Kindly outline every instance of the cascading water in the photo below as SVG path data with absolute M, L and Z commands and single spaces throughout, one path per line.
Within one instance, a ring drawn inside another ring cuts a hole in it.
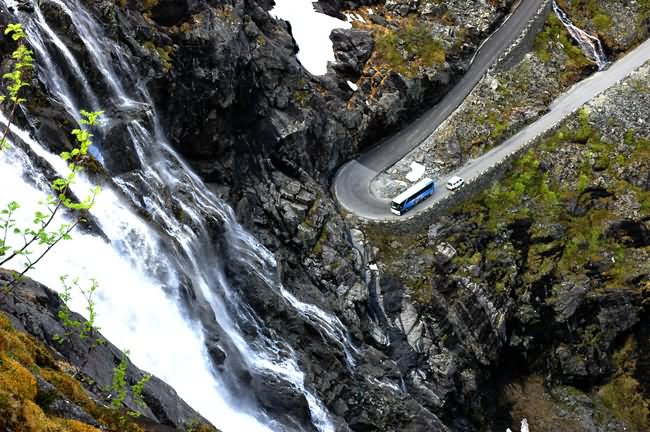
M 97 279 L 101 288 L 97 303 L 99 325 L 106 336 L 119 346 L 130 349 L 134 362 L 171 384 L 187 402 L 222 430 L 268 431 L 301 430 L 301 425 L 284 423 L 262 409 L 247 389 L 235 391 L 243 383 L 237 372 L 271 374 L 304 395 L 308 402 L 313 425 L 321 431 L 334 431 L 333 426 L 323 405 L 307 386 L 293 349 L 273 334 L 231 286 L 223 271 L 218 250 L 210 241 L 211 226 L 221 226 L 233 256 L 269 289 L 320 330 L 324 340 L 332 342 L 341 349 L 350 367 L 354 365 L 355 350 L 341 321 L 312 305 L 300 301 L 279 283 L 274 256 L 238 224 L 231 209 L 215 197 L 170 148 L 144 82 L 126 83 L 127 77 L 138 77 L 127 54 L 105 35 L 97 22 L 76 0 L 51 0 L 71 21 L 104 83 L 92 82 L 64 43 L 48 23 L 37 2 L 32 2 L 33 13 L 15 12 L 16 20 L 23 23 L 37 58 L 38 74 L 51 96 L 74 118 L 80 108 L 104 109 L 108 112 L 103 128 L 104 133 L 120 119 L 127 132 L 137 160 L 135 168 L 113 178 L 111 185 L 104 189 L 92 211 L 93 217 L 110 244 L 98 237 L 77 232 L 74 241 L 62 245 L 31 276 L 56 289 L 61 269 L 70 269 L 74 276 Z M 0 191 L 0 204 L 20 197 L 21 203 L 37 203 L 47 191 L 47 180 L 35 170 L 21 146 L 25 146 L 49 163 L 59 175 L 65 175 L 67 168 L 43 143 L 36 142 L 25 132 L 13 126 L 13 141 L 21 144 L 0 155 L 0 171 L 3 183 L 13 185 Z M 215 330 L 219 336 L 218 346 L 227 354 L 226 367 L 216 368 L 206 347 L 205 328 Z M 82 177 L 72 190 L 81 197 L 90 189 L 90 182 Z M 8 11 L 17 11 L 14 0 L 1 0 Z M 97 86 L 101 86 L 107 96 L 97 97 Z M 197 301 L 188 306 L 187 297 L 198 297 Z M 103 132 L 98 137 L 100 153 Z M 24 208 L 25 216 L 34 209 Z
M 563 24 L 571 36 L 579 45 L 587 57 L 597 65 L 599 70 L 602 70 L 608 63 L 606 56 L 603 50 L 601 42 L 598 37 L 594 36 L 575 26 L 565 12 L 560 8 L 555 0 L 553 0 L 552 5 L 554 13 Z

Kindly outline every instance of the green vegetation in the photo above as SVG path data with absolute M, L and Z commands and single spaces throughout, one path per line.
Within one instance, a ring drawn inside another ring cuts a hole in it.
M 31 226 L 20 227 L 15 216 L 20 205 L 14 201 L 9 203 L 0 213 L 0 228 L 2 233 L 0 243 L 0 266 L 6 265 L 19 258 L 24 259 L 23 270 L 17 272 L 13 280 L 2 287 L 6 291 L 10 290 L 26 273 L 37 265 L 59 242 L 71 239 L 71 232 L 80 224 L 85 221 L 84 212 L 88 211 L 94 204 L 99 188 L 95 186 L 84 200 L 76 201 L 69 197 L 69 191 L 77 175 L 83 168 L 84 161 L 89 157 L 88 153 L 91 142 L 92 134 L 86 129 L 82 128 L 71 131 L 79 145 L 70 152 L 63 152 L 60 157 L 68 162 L 69 174 L 64 178 L 58 178 L 53 181 L 51 186 L 55 194 L 47 197 L 44 210 L 35 211 Z M 77 218 L 71 223 L 62 223 L 54 229 L 50 228 L 64 208 L 78 214 Z M 79 123 L 89 126 L 94 126 L 101 112 L 87 112 L 82 110 L 83 119 Z M 22 244 L 10 244 L 8 235 L 21 236 L 24 240 Z M 43 248 L 35 254 L 32 258 L 33 250 L 36 246 Z
M 416 23 L 415 19 L 411 19 L 396 31 L 386 29 L 382 27 L 375 30 L 374 34 L 376 45 L 374 51 L 373 64 L 384 65 L 394 71 L 409 77 L 415 76 L 421 67 L 430 67 L 436 64 L 443 64 L 446 59 L 446 54 L 441 42 L 433 36 L 429 27 L 422 23 Z
M 379 224 L 369 224 L 363 228 L 370 244 L 377 248 L 377 261 L 384 263 L 386 267 L 382 269 L 382 273 L 400 278 L 404 283 L 411 298 L 418 303 L 425 304 L 429 302 L 432 294 L 433 264 L 434 257 L 431 248 L 425 246 L 427 237 L 426 233 L 409 234 L 396 232 L 389 227 Z M 402 274 L 402 267 L 404 263 L 413 259 L 416 257 L 428 263 L 419 271 L 412 271 L 407 274 Z
M 561 22 L 554 14 L 550 14 L 542 31 L 537 35 L 534 47 L 536 55 L 544 62 L 547 63 L 551 60 L 551 51 L 554 45 L 559 41 L 567 58 L 565 65 L 565 69 L 560 75 L 560 82 L 563 84 L 569 84 L 574 82 L 584 74 L 585 68 L 591 66 L 591 62 L 585 56 L 580 47 L 574 44 L 564 26 Z
M 100 432 L 100 429 L 75 420 L 64 419 L 48 412 L 48 406 L 59 397 L 56 393 L 41 394 L 38 389 L 37 378 L 43 379 L 53 385 L 64 400 L 76 404 L 98 421 L 102 431 L 119 432 L 145 432 L 134 416 L 124 415 L 121 404 L 118 408 L 106 407 L 96 400 L 84 389 L 82 382 L 87 380 L 76 368 L 62 361 L 51 353 L 47 347 L 30 335 L 14 329 L 6 316 L 0 312 L 0 430 L 12 430 L 19 432 Z M 137 404 L 142 403 L 142 389 L 151 376 L 145 375 L 140 381 L 131 387 L 131 393 Z M 124 383 L 124 388 L 128 388 L 124 373 L 126 368 L 123 361 L 116 367 L 114 380 L 119 388 Z M 194 432 L 217 432 L 211 427 L 196 420 L 192 426 Z
M 544 112 L 544 108 L 560 93 L 585 75 L 593 67 L 578 47 L 573 46 L 562 24 L 553 15 L 548 18 L 544 31 L 538 34 L 534 54 L 523 58 L 518 64 L 507 70 L 498 72 L 495 76 L 482 81 L 472 94 L 469 101 L 452 117 L 446 133 L 452 133 L 453 127 L 457 130 L 455 137 L 458 141 L 463 157 L 476 157 L 498 145 L 513 134 L 520 128 L 533 121 Z M 565 44 L 558 43 L 561 34 Z
M 89 159 L 88 153 L 91 143 L 92 134 L 83 127 L 72 130 L 78 146 L 71 151 L 61 153 L 61 158 L 68 162 L 69 174 L 64 178 L 55 179 L 51 185 L 54 194 L 46 198 L 45 209 L 35 212 L 30 226 L 20 227 L 15 216 L 21 205 L 13 200 L 0 210 L 0 267 L 12 263 L 19 258 L 24 260 L 23 269 L 15 274 L 13 280 L 1 288 L 7 292 L 49 252 L 61 241 L 70 239 L 72 231 L 85 220 L 83 214 L 93 206 L 99 188 L 93 188 L 89 196 L 79 202 L 69 197 L 69 191 L 77 175 L 83 168 L 84 162 Z M 12 54 L 14 62 L 13 71 L 3 76 L 11 83 L 7 88 L 12 105 L 7 124 L 0 140 L 0 148 L 5 148 L 9 145 L 6 140 L 18 106 L 27 100 L 20 95 L 22 88 L 29 86 L 24 77 L 26 72 L 33 68 L 33 52 L 24 46 L 25 34 L 20 24 L 9 24 L 4 33 L 12 35 L 12 39 L 19 44 Z M 52 230 L 52 226 L 58 216 L 64 209 L 78 214 L 77 219 L 70 223 L 63 223 Z M 95 126 L 101 112 L 89 112 L 82 110 L 80 124 L 84 126 Z M 11 243 L 11 237 L 19 237 L 23 239 L 22 244 Z M 41 247 L 41 251 L 33 252 L 35 247 Z M 4 95 L 0 101 L 6 100 Z
M 126 378 L 128 363 L 128 351 L 123 351 L 120 362 L 114 369 L 112 381 L 109 391 L 111 395 L 111 407 L 115 412 L 120 414 L 114 417 L 123 425 L 128 425 L 128 420 L 127 416 L 135 418 L 141 416 L 137 411 L 129 410 L 126 416 L 123 412 L 123 404 L 129 392 L 129 386 L 134 401 L 139 406 L 145 408 L 146 404 L 142 398 L 142 392 L 146 384 L 151 379 L 151 375 L 147 374 L 142 377 L 137 383 L 132 386 L 128 385 Z
M 118 395 L 112 402 L 112 409 L 106 408 L 94 400 L 70 373 L 79 374 L 74 368 L 57 359 L 41 344 L 29 335 L 15 331 L 6 317 L 0 313 L 0 429 L 21 432 L 95 432 L 99 429 L 77 421 L 59 418 L 47 413 L 47 407 L 55 399 L 59 397 L 78 405 L 101 424 L 101 429 L 116 432 L 142 432 L 142 428 L 130 419 L 135 413 L 122 414 L 122 403 L 128 391 L 125 385 L 126 355 L 115 371 L 113 391 Z M 84 219 L 85 213 L 92 208 L 100 188 L 93 188 L 89 196 L 81 200 L 71 198 L 70 188 L 74 183 L 77 175 L 92 158 L 88 154 L 93 136 L 87 128 L 96 125 L 101 112 L 90 112 L 81 110 L 80 128 L 72 130 L 77 146 L 59 156 L 68 163 L 69 175 L 51 182 L 52 193 L 42 204 L 44 208 L 35 212 L 30 223 L 19 222 L 20 203 L 13 201 L 0 208 L 0 267 L 20 259 L 24 261 L 21 271 L 15 272 L 11 281 L 0 287 L 5 295 L 60 242 L 71 238 L 71 233 Z M 97 289 L 97 283 L 92 280 L 90 288 L 81 288 L 78 279 L 70 280 L 65 276 L 61 278 L 64 291 L 60 294 L 63 304 L 57 314 L 66 331 L 54 339 L 62 344 L 75 333 L 82 340 L 93 337 L 98 330 L 95 324 L 96 314 L 93 296 Z M 12 54 L 13 71 L 3 76 L 8 81 L 7 96 L 0 97 L 0 103 L 8 99 L 11 103 L 11 110 L 0 143 L 0 151 L 9 148 L 7 138 L 17 107 L 27 100 L 21 96 L 21 90 L 29 85 L 27 75 L 32 69 L 33 53 L 24 44 L 25 34 L 20 24 L 10 24 L 5 31 L 19 44 Z M 74 319 L 68 308 L 74 287 L 80 291 L 86 302 L 89 319 L 85 321 Z M 136 404 L 143 405 L 142 392 L 151 376 L 145 375 L 139 382 L 129 388 Z M 37 377 L 53 385 L 62 396 L 55 394 L 41 395 L 38 390 Z M 64 212 L 73 216 L 72 221 L 55 227 L 57 216 Z M 104 342 L 99 338 L 91 345 L 91 349 Z
M 608 287 L 625 285 L 628 279 L 647 270 L 647 266 L 615 239 L 605 235 L 609 222 L 617 219 L 616 208 L 607 204 L 617 196 L 632 193 L 645 209 L 650 201 L 650 193 L 629 183 L 626 178 L 619 178 L 622 166 L 630 160 L 642 160 L 650 154 L 650 140 L 628 131 L 625 139 L 630 148 L 627 157 L 617 153 L 616 145 L 603 140 L 597 130 L 591 126 L 588 110 L 584 109 L 579 112 L 572 126 L 564 126 L 544 139 L 537 148 L 530 150 L 514 163 L 509 175 L 471 201 L 462 205 L 460 209 L 467 214 L 474 214 L 473 220 L 495 232 L 521 220 L 556 221 L 566 228 L 566 238 L 561 245 L 550 243 L 549 248 L 558 248 L 559 258 L 548 260 L 548 252 L 541 246 L 533 246 L 529 252 L 529 262 L 537 267 L 546 266 L 547 271 L 555 270 L 566 274 L 584 271 L 585 264 L 601 262 L 606 257 L 616 263 L 608 272 L 603 286 Z M 569 146 L 584 157 L 572 181 L 558 182 L 556 174 L 540 167 L 540 161 L 559 148 Z M 603 174 L 609 179 L 607 186 L 608 194 L 592 197 L 588 191 Z M 593 199 L 597 204 L 589 204 Z M 576 210 L 585 206 L 585 210 Z
M 53 394 L 38 396 L 37 376 L 53 385 L 64 398 L 78 405 L 97 419 L 106 430 L 117 432 L 143 432 L 136 423 L 129 421 L 122 425 L 115 421 L 112 411 L 100 405 L 90 397 L 77 379 L 72 377 L 68 372 L 74 368 L 58 360 L 36 339 L 24 333 L 14 330 L 10 322 L 4 315 L 0 313 L 0 429 L 24 432 L 99 432 L 99 429 L 77 421 L 64 419 L 47 413 L 47 407 L 57 396 Z
M 7 137 L 10 127 L 14 120 L 17 107 L 26 100 L 20 96 L 20 91 L 25 87 L 29 86 L 26 74 L 30 72 L 33 66 L 33 52 L 25 46 L 24 41 L 26 36 L 20 24 L 9 24 L 3 34 L 10 35 L 13 40 L 17 42 L 17 47 L 12 54 L 12 58 L 14 61 L 13 71 L 2 75 L 10 83 L 7 88 L 9 94 L 9 98 L 12 102 L 10 114 L 8 116 L 8 122 L 0 139 L 0 152 L 8 147 Z M 0 95 L 0 102 L 6 101 L 6 95 Z M 0 258 L 3 251 L 4 244 L 0 242 Z
M 169 45 L 160 47 L 155 45 L 154 41 L 148 41 L 143 44 L 143 47 L 157 57 L 160 61 L 165 71 L 168 72 L 170 71 L 173 65 L 173 60 L 172 56 L 174 51 L 174 47 Z
M 80 287 L 78 278 L 73 279 L 71 283 L 68 282 L 68 276 L 61 276 L 60 279 L 64 289 L 59 295 L 63 303 L 58 312 L 57 315 L 66 330 L 64 334 L 55 336 L 55 340 L 61 344 L 74 334 L 78 332 L 78 336 L 81 340 L 85 340 L 97 333 L 99 329 L 95 324 L 96 316 L 95 303 L 92 297 L 96 291 L 98 286 L 95 280 L 91 280 L 91 286 L 87 289 Z M 68 306 L 72 296 L 73 286 L 81 293 L 85 300 L 86 304 L 86 308 L 89 316 L 88 320 L 82 321 L 72 318 L 71 312 Z M 104 343 L 103 339 L 97 338 L 92 346 L 96 346 Z
M 629 337 L 620 351 L 612 357 L 617 371 L 613 379 L 607 384 L 601 387 L 598 393 L 607 407 L 636 432 L 646 431 L 650 429 L 650 401 L 643 396 L 640 383 L 634 376 L 634 372 L 638 366 L 636 355 L 636 344 L 633 338 Z
M 583 0 L 573 1 L 559 0 L 558 4 L 562 9 L 570 14 L 578 26 L 585 27 L 585 23 L 582 17 L 589 19 L 600 36 L 603 36 L 609 30 L 612 25 L 611 19 L 600 6 L 598 0 Z
M 606 2 L 595 0 L 558 0 L 558 4 L 568 13 L 574 23 L 579 27 L 597 34 L 603 43 L 615 52 L 621 52 L 629 50 L 644 40 L 647 34 L 647 23 L 650 18 L 650 0 L 642 0 L 631 2 L 620 1 Z M 622 29 L 619 21 L 619 29 L 615 28 L 614 24 L 621 7 L 624 7 L 626 29 Z M 613 36 L 613 31 L 625 37 L 622 38 Z

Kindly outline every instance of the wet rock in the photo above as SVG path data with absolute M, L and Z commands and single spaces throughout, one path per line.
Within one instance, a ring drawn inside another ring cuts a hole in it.
M 70 337 L 63 343 L 57 343 L 54 336 L 65 334 L 67 330 L 63 326 L 57 315 L 59 310 L 63 305 L 58 295 L 42 285 L 28 279 L 20 281 L 0 303 L 0 310 L 8 314 L 16 329 L 26 331 L 38 339 L 76 368 L 86 381 L 93 384 L 85 388 L 98 400 L 104 400 L 106 396 L 103 389 L 110 388 L 115 366 L 120 363 L 123 353 L 109 342 L 91 347 L 98 338 L 105 340 L 101 334 L 95 333 L 83 341 L 78 337 Z M 176 393 L 172 388 L 156 377 L 152 377 L 145 386 L 142 395 L 147 404 L 143 407 L 135 403 L 129 392 L 125 401 L 126 406 L 156 422 L 181 427 L 193 419 L 202 419 L 200 415 L 190 408 Z M 39 396 L 49 403 L 52 410 L 70 418 L 86 419 L 86 413 L 58 396 L 46 382 L 39 382 Z M 129 361 L 125 379 L 130 383 L 137 383 L 145 374 Z M 11 280 L 11 273 L 0 269 L 0 284 L 2 285 Z M 72 312 L 70 318 L 85 323 L 84 318 Z
M 106 168 L 115 175 L 119 175 L 141 168 L 138 153 L 135 147 L 138 143 L 134 142 L 134 137 L 128 130 L 125 123 L 117 122 L 111 124 L 105 132 L 103 143 L 101 151 L 104 158 Z
M 205 344 L 207 344 L 208 353 L 215 365 L 219 366 L 223 364 L 227 356 L 223 349 L 219 345 L 217 340 L 213 340 Z
M 293 417 L 298 425 L 310 424 L 310 415 L 309 406 L 306 398 L 301 392 L 284 381 L 279 377 L 275 375 L 265 375 L 257 374 L 251 383 L 256 395 L 260 402 L 265 408 L 282 416 L 286 416 Z M 309 430 L 315 430 L 313 427 Z

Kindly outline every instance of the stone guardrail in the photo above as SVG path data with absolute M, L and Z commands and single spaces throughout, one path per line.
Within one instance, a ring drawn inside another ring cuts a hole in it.
M 548 15 L 552 9 L 552 0 L 545 0 L 538 9 L 534 17 L 530 19 L 527 25 L 520 35 L 496 61 L 488 70 L 488 74 L 496 70 L 506 70 L 518 63 L 524 55 L 532 50 L 536 36 L 543 28 Z
M 436 216 L 447 213 L 449 209 L 470 199 L 475 195 L 491 186 L 494 182 L 506 174 L 514 161 L 538 142 L 540 138 L 549 136 L 554 133 L 567 117 L 565 118 L 543 132 L 533 137 L 511 153 L 470 181 L 466 181 L 464 186 L 422 211 L 410 216 L 406 215 L 397 220 L 386 220 L 382 221 L 359 219 L 361 224 L 376 226 L 391 230 L 391 232 L 402 234 L 411 234 L 423 230 L 423 227 L 428 226 L 435 221 Z
M 410 216 L 405 216 L 397 220 L 374 221 L 363 219 L 358 219 L 362 224 L 389 227 L 392 231 L 400 233 L 411 233 L 421 230 L 424 224 L 431 223 L 434 215 L 444 214 L 448 209 L 467 200 L 479 192 L 485 189 L 505 174 L 512 164 L 513 160 L 526 151 L 542 136 L 552 133 L 557 127 L 556 125 L 541 134 L 531 139 L 525 144 L 485 171 L 472 181 L 468 181 L 462 188 L 432 205 L 425 210 Z M 498 68 L 508 68 L 515 64 L 522 56 L 529 52 L 535 37 L 543 27 L 548 14 L 552 8 L 552 0 L 545 0 L 540 6 L 534 17 L 530 19 L 526 27 L 519 36 L 488 70 L 487 74 L 491 73 Z M 435 132 L 420 145 L 427 145 L 432 138 Z M 444 126 L 447 121 L 446 119 L 439 128 Z

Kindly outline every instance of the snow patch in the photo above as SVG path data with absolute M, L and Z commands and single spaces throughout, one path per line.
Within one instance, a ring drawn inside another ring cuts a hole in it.
M 354 83 L 348 80 L 347 83 L 350 88 L 354 91 L 356 91 L 358 88 L 358 86 Z
M 529 426 L 526 418 L 522 419 L 520 428 L 521 428 L 520 432 L 529 432 Z M 511 432 L 513 431 L 509 428 L 507 428 L 506 432 Z
M 334 61 L 334 54 L 332 44 L 329 38 L 331 31 L 336 28 L 343 28 L 347 29 L 351 27 L 351 23 L 316 12 L 311 0 L 275 0 L 276 5 L 270 12 L 273 16 L 290 22 L 293 36 L 299 46 L 298 59 L 305 68 L 313 75 L 322 75 L 326 73 L 328 61 Z
M 346 17 L 346 21 L 352 23 L 353 21 L 357 21 L 363 23 L 367 23 L 365 19 L 360 14 L 351 12 L 345 12 L 343 13 Z
M 425 166 L 417 162 L 412 162 L 410 166 L 411 167 L 411 171 L 407 174 L 406 175 L 406 179 L 411 182 L 415 182 L 417 181 L 424 175 L 425 171 Z

